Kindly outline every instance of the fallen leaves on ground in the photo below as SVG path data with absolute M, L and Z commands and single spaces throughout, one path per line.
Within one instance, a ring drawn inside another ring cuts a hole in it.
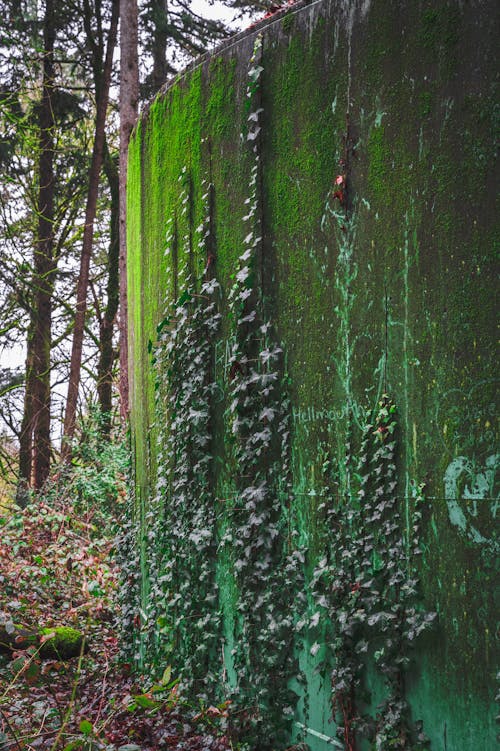
M 0 751 L 160 751 L 165 748 L 189 751 L 225 751 L 233 747 L 221 728 L 228 706 L 203 707 L 191 712 L 179 698 L 174 680 L 152 695 L 134 680 L 127 667 L 118 661 L 119 646 L 116 631 L 118 571 L 113 555 L 112 533 L 97 512 L 77 510 L 68 503 L 49 504 L 39 501 L 23 511 L 14 509 L 0 519 L 0 613 L 4 623 L 16 623 L 32 631 L 59 626 L 70 626 L 85 632 L 89 651 L 71 660 L 40 660 L 36 645 L 0 657 Z

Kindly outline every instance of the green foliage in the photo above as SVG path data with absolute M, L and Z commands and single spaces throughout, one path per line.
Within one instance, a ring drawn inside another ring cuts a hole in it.
M 437 614 L 418 610 L 418 562 L 421 552 L 419 546 L 422 496 L 422 487 L 414 487 L 414 505 L 411 525 L 408 529 L 401 513 L 401 502 L 398 495 L 397 458 L 397 429 L 395 405 L 384 395 L 375 414 L 367 414 L 355 481 L 359 487 L 357 497 L 349 495 L 337 503 L 325 493 L 328 527 L 334 531 L 325 556 L 315 568 L 311 585 L 318 610 L 310 621 L 314 624 L 326 618 L 331 625 L 331 638 L 326 644 L 334 665 L 331 674 L 333 711 L 338 724 L 338 735 L 344 740 L 346 751 L 356 747 L 357 738 L 368 737 L 377 751 L 392 748 L 402 751 L 414 751 L 425 747 L 425 737 L 417 725 L 411 726 L 404 688 L 404 677 L 410 662 L 411 649 L 417 637 L 431 625 Z M 365 713 L 363 707 L 369 703 L 364 686 L 366 668 L 372 661 L 386 683 L 386 695 L 375 718 Z
M 304 555 L 297 549 L 291 527 L 291 494 L 288 398 L 284 397 L 282 351 L 265 316 L 266 302 L 260 292 L 259 269 L 262 254 L 260 138 L 262 112 L 260 91 L 262 39 L 258 36 L 248 73 L 246 138 L 250 174 L 249 194 L 244 206 L 246 235 L 228 301 L 226 325 L 233 330 L 225 383 L 216 382 L 214 370 L 215 345 L 221 324 L 221 293 L 215 276 L 216 246 L 213 225 L 213 187 L 208 178 L 203 185 L 203 220 L 198 230 L 197 254 L 206 261 L 202 279 L 193 279 L 191 174 L 185 167 L 180 175 L 179 214 L 168 221 L 166 255 L 169 273 L 176 274 L 181 291 L 158 327 L 158 342 L 150 347 L 157 378 L 155 410 L 158 440 L 156 492 L 142 524 L 147 536 L 142 544 L 137 511 L 121 541 L 122 555 L 124 627 L 132 629 L 129 638 L 133 659 L 154 676 L 168 659 L 179 677 L 182 694 L 207 702 L 208 696 L 232 697 L 238 708 L 238 732 L 263 749 L 286 738 L 283 727 L 291 721 L 297 696 L 287 685 L 299 673 L 295 657 L 290 650 L 294 615 L 286 610 L 290 596 L 304 599 L 301 570 Z M 221 628 L 221 603 L 216 569 L 218 550 L 230 560 L 239 601 L 231 657 L 237 685 L 229 685 L 219 672 L 219 645 L 224 637 Z M 217 439 L 224 437 L 232 494 L 222 513 L 213 499 L 218 478 L 215 427 L 216 408 L 222 397 L 227 406 L 223 425 L 218 425 Z M 147 564 L 147 582 L 139 564 L 141 548 Z M 179 226 L 188 228 L 179 238 Z M 187 259 L 179 269 L 178 259 Z
M 180 676 L 184 687 L 207 698 L 207 687 L 216 685 L 218 679 L 211 671 L 210 653 L 219 636 L 220 618 L 217 609 L 217 585 L 215 581 L 216 539 L 216 523 L 213 499 L 212 430 L 214 387 L 212 369 L 214 341 L 222 318 L 218 312 L 219 284 L 211 275 L 211 264 L 207 261 L 203 279 L 197 284 L 191 277 L 189 268 L 184 269 L 186 288 L 168 312 L 167 317 L 159 327 L 159 341 L 155 351 L 155 365 L 158 369 L 157 396 L 157 413 L 159 418 L 168 419 L 158 430 L 158 475 L 155 498 L 147 520 L 156 554 L 151 561 L 151 601 L 148 605 L 147 623 L 150 651 L 162 664 L 167 656 Z M 211 221 L 208 200 L 210 188 L 207 184 L 204 224 L 201 228 L 199 249 L 208 260 L 211 232 Z M 185 170 L 181 176 L 184 188 L 181 194 L 182 212 L 189 211 L 188 176 Z M 170 232 L 166 240 L 169 244 L 175 240 Z
M 305 557 L 297 545 L 291 519 L 292 491 L 290 464 L 290 403 L 286 396 L 282 349 L 276 339 L 272 323 L 266 319 L 266 300 L 262 293 L 262 281 L 259 270 L 263 255 L 263 212 L 261 150 L 260 146 L 263 112 L 261 90 L 262 62 L 262 39 L 259 34 L 256 40 L 248 74 L 247 98 L 248 120 L 246 138 L 250 153 L 250 172 L 249 193 L 246 203 L 244 248 L 239 258 L 239 266 L 229 297 L 229 317 L 234 328 L 234 338 L 229 363 L 228 406 L 226 417 L 233 445 L 235 496 L 232 518 L 221 540 L 221 547 L 227 550 L 232 561 L 239 598 L 236 625 L 234 657 L 239 701 L 253 704 L 255 710 L 246 713 L 244 727 L 246 739 L 264 749 L 286 740 L 298 696 L 288 687 L 291 679 L 298 676 L 299 668 L 290 646 L 293 633 L 294 615 L 290 600 L 298 610 L 304 603 L 302 565 Z
M 109 440 L 103 436 L 102 427 L 106 419 L 94 406 L 80 421 L 72 447 L 71 463 L 67 466 L 62 465 L 53 474 L 44 491 L 44 499 L 50 506 L 55 500 L 59 503 L 67 501 L 78 512 L 91 515 L 95 524 L 114 525 L 117 508 L 124 502 L 125 490 L 125 478 L 129 463 L 129 453 L 124 440 L 119 434 L 115 435 Z

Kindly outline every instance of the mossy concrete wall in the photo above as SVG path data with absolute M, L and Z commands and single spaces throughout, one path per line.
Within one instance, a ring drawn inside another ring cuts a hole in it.
M 499 33 L 498 10 L 494 1 L 325 0 L 290 10 L 248 32 L 190 68 L 158 94 L 137 125 L 130 147 L 128 183 L 128 273 L 130 330 L 131 420 L 138 508 L 144 519 L 156 475 L 154 380 L 149 349 L 167 301 L 182 293 L 182 280 L 167 272 L 164 254 L 167 221 L 175 215 L 179 233 L 195 233 L 203 221 L 202 180 L 209 174 L 213 184 L 217 277 L 226 291 L 233 281 L 246 230 L 242 221 L 249 180 L 245 141 L 247 72 L 257 32 L 263 33 L 261 147 L 264 244 L 260 283 L 285 354 L 293 416 L 292 437 L 294 491 L 300 543 L 308 548 L 308 571 L 322 554 L 324 519 L 316 501 L 322 480 L 322 466 L 327 455 L 343 467 L 348 423 L 360 431 L 363 413 L 388 390 L 398 407 L 401 430 L 401 502 L 408 505 L 412 483 L 425 482 L 428 505 L 423 531 L 422 596 L 425 607 L 438 613 L 438 627 L 419 644 L 407 692 L 414 716 L 422 719 L 433 748 L 445 751 L 494 750 L 495 608 L 492 600 L 495 554 L 495 359 L 494 333 L 498 215 L 494 135 L 498 122 L 495 57 Z M 314 660 L 306 643 L 301 660 L 307 674 L 308 716 L 298 707 L 297 721 L 307 726 L 306 741 L 317 750 L 332 747 L 322 738 L 335 736 L 330 719 L 329 679 L 314 674 Z M 348 154 L 349 231 L 344 235 L 335 220 L 335 178 L 347 168 L 340 162 Z M 180 174 L 186 167 L 191 185 L 190 212 L 179 212 Z M 192 241 L 189 259 L 176 258 L 177 269 L 186 261 L 201 276 L 205 262 Z M 224 338 L 216 353 L 216 378 L 225 386 Z M 149 598 L 147 542 L 143 547 L 143 599 Z M 226 592 L 226 624 L 232 621 Z

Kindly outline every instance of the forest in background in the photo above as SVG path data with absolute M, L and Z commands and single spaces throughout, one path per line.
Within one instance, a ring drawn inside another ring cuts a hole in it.
M 1 0 L 0 91 L 0 472 L 2 503 L 13 497 L 24 507 L 33 492 L 41 492 L 58 460 L 70 458 L 78 418 L 98 409 L 103 440 L 109 439 L 113 427 L 125 425 L 128 410 L 125 263 L 125 219 L 126 151 L 130 133 L 140 108 L 172 74 L 194 57 L 212 47 L 237 28 L 237 23 L 269 8 L 269 0 L 229 0 L 213 3 L 122 0 Z

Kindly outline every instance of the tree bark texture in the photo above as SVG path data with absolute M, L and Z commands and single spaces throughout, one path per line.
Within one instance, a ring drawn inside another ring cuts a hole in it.
M 156 93 L 165 82 L 171 70 L 167 60 L 166 53 L 169 39 L 168 22 L 168 0 L 160 0 L 154 4 L 155 14 L 156 15 L 153 34 L 153 63 L 152 80 L 153 92 Z
M 16 498 L 20 505 L 24 506 L 24 498 L 26 489 L 31 485 L 32 478 L 33 460 L 32 452 L 33 450 L 33 421 L 34 361 L 34 312 L 32 308 L 30 318 L 30 322 L 27 335 L 27 350 L 25 370 L 25 384 L 23 414 L 20 431 L 19 442 L 19 467 L 18 490 Z
M 119 180 L 116 160 L 110 155 L 106 146 L 104 162 L 104 170 L 107 178 L 111 196 L 110 237 L 107 264 L 107 304 L 99 323 L 99 354 L 97 387 L 99 404 L 102 416 L 102 431 L 104 436 L 109 436 L 111 425 L 113 371 L 114 357 L 113 340 L 114 324 L 119 305 Z
M 127 174 L 127 153 L 130 136 L 137 117 L 139 93 L 138 54 L 138 17 L 137 0 L 121 0 L 120 29 L 120 50 L 121 54 L 120 75 L 120 156 L 119 165 L 120 187 L 120 221 L 119 225 L 120 241 L 119 267 L 120 277 L 120 317 L 119 321 L 120 347 L 120 408 L 122 420 L 126 422 L 128 418 L 129 406 L 128 351 L 127 320 L 128 310 L 127 299 L 126 196 Z
M 32 423 L 33 433 L 33 483 L 36 490 L 42 487 L 49 474 L 51 453 L 50 418 L 51 397 L 50 382 L 52 308 L 55 269 L 54 254 L 54 116 L 52 102 L 54 87 L 54 55 L 55 33 L 54 0 L 45 0 L 42 97 L 39 109 L 39 133 L 40 145 L 38 174 L 39 182 L 37 208 L 38 212 L 38 226 L 34 254 L 34 303 L 33 364 Z

